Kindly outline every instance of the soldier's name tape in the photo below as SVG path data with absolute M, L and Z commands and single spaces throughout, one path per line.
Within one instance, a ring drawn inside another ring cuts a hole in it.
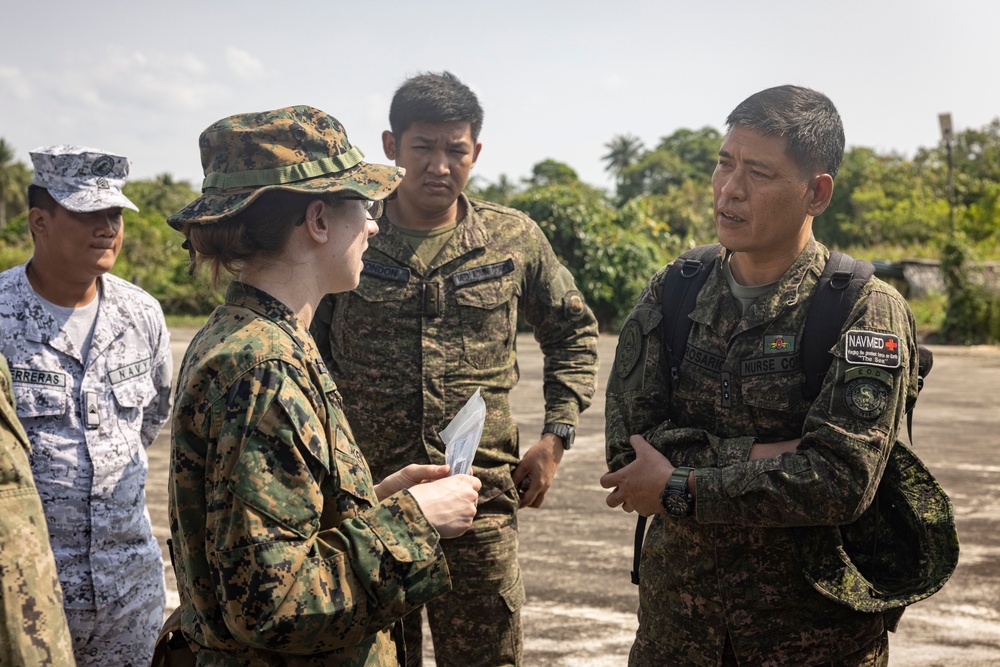
M 150 371 L 151 365 L 151 359 L 147 358 L 127 365 L 119 368 L 110 370 L 108 374 L 110 380 L 112 384 L 117 384 L 135 377 L 146 374 Z
M 689 343 L 686 347 L 684 355 L 685 360 L 707 370 L 717 372 L 721 371 L 726 360 L 722 357 L 702 350 Z
M 405 283 L 409 281 L 410 274 L 408 269 L 389 266 L 366 259 L 363 262 L 362 275 L 367 275 L 386 280 Z
M 31 384 L 66 388 L 67 384 L 67 375 L 61 372 L 36 370 L 28 368 L 11 367 L 12 382 L 18 384 Z
M 512 258 L 505 261 L 473 268 L 455 273 L 451 277 L 453 284 L 458 287 L 501 277 L 515 271 L 515 266 Z M 404 283 L 408 282 L 410 278 L 410 272 L 407 268 L 390 266 L 366 259 L 363 263 L 362 275 L 366 275 L 385 280 Z
M 514 271 L 515 267 L 512 259 L 508 259 L 502 262 L 486 265 L 458 272 L 452 275 L 451 279 L 456 287 L 460 287 L 466 285 L 487 280 L 501 277 Z
M 30 384 L 65 388 L 68 382 L 66 373 L 55 371 L 49 371 L 26 368 L 12 367 L 11 372 L 12 382 L 18 384 Z M 142 375 L 148 374 L 151 368 L 151 359 L 147 358 L 109 371 L 108 376 L 111 384 L 117 384 Z

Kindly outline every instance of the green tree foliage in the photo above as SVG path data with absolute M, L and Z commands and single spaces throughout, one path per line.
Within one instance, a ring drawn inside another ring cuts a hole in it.
M 27 220 L 27 213 L 23 212 L 17 216 L 9 220 L 7 225 L 0 230 L 0 271 L 25 263 L 32 256 L 33 246 Z
M 941 235 L 948 226 L 948 204 L 935 191 L 935 178 L 921 165 L 897 155 L 879 155 L 869 148 L 853 148 L 848 150 L 836 179 L 831 206 L 815 221 L 814 231 L 818 239 L 827 244 L 839 246 L 888 244 L 900 246 L 925 244 Z
M 564 163 L 551 159 L 547 159 L 533 165 L 531 177 L 526 180 L 526 184 L 531 187 L 544 187 L 558 185 L 571 185 L 579 183 L 579 178 L 575 170 Z
M 964 232 L 972 242 L 997 249 L 1000 245 L 1000 182 L 985 182 L 982 186 L 981 195 L 978 199 L 967 205 L 960 223 Z
M 967 240 L 959 233 L 948 238 L 942 250 L 941 263 L 948 299 L 948 303 L 941 331 L 941 338 L 948 342 L 963 344 L 1000 343 L 1000 293 L 974 281 L 971 275 L 972 254 Z
M 187 183 L 178 183 L 165 174 L 152 180 L 128 182 L 123 191 L 139 207 L 140 212 L 124 211 L 124 246 L 111 272 L 140 286 L 159 300 L 166 314 L 208 314 L 221 300 L 221 295 L 211 290 L 205 278 L 188 274 L 189 254 L 181 247 L 183 236 L 168 226 L 164 219 L 194 199 L 197 195 Z M 22 212 L 0 231 L 0 271 L 26 262 L 32 255 L 33 245 L 27 220 L 27 212 Z
M 128 182 L 123 191 L 140 209 L 139 213 L 125 212 L 125 240 L 122 251 L 113 270 L 114 273 L 140 286 L 159 300 L 166 313 L 181 315 L 195 315 L 208 313 L 222 301 L 221 294 L 212 290 L 203 276 L 189 274 L 189 252 L 182 247 L 184 237 L 167 225 L 166 218 L 196 198 L 197 194 L 187 182 L 175 182 L 167 173 L 153 179 Z
M 629 133 L 616 135 L 604 145 L 608 152 L 600 158 L 605 164 L 605 169 L 620 182 L 621 176 L 624 171 L 639 159 L 644 151 L 643 142 L 637 137 Z
M 712 191 L 710 186 L 689 179 L 670 189 L 666 193 L 651 195 L 634 200 L 643 203 L 653 220 L 658 234 L 669 234 L 683 240 L 685 248 L 717 241 L 713 210 Z
M 687 166 L 686 177 L 695 180 L 710 182 L 713 173 L 718 160 L 719 149 L 722 142 L 722 136 L 718 130 L 709 126 L 705 126 L 699 130 L 681 129 L 662 139 L 657 149 L 670 152 L 678 156 Z
M 618 201 L 623 202 L 645 195 L 664 195 L 688 181 L 708 185 L 717 160 L 719 147 L 721 143 L 721 134 L 715 129 L 707 126 L 699 130 L 680 129 L 662 139 L 655 149 L 645 152 L 620 172 L 617 191 Z
M 630 309 L 638 293 L 655 271 L 689 246 L 715 241 L 711 181 L 723 135 L 709 126 L 698 130 L 682 129 L 664 137 L 650 151 L 632 134 L 615 135 L 605 144 L 604 167 L 617 178 L 614 197 L 581 182 L 573 167 L 551 158 L 533 165 L 528 178 L 514 179 L 501 175 L 495 184 L 473 179 L 467 189 L 469 195 L 522 209 L 537 220 L 576 279 L 606 329 L 614 329 Z M 948 298 L 942 333 L 952 341 L 995 341 L 1000 310 L 995 293 L 975 273 L 972 256 L 1000 258 L 1000 118 L 983 128 L 966 130 L 956 136 L 953 152 L 955 199 L 953 230 L 948 202 L 947 158 L 943 145 L 920 149 L 912 159 L 859 146 L 847 150 L 829 208 L 813 223 L 816 236 L 825 244 L 867 258 L 942 257 Z M 129 182 L 125 191 L 142 210 L 138 215 L 126 211 L 126 242 L 114 272 L 141 285 L 160 300 L 169 314 L 205 314 L 221 299 L 201 278 L 188 275 L 188 253 L 181 247 L 182 237 L 166 226 L 164 219 L 197 196 L 190 186 L 163 174 L 153 179 Z M 13 159 L 13 148 L 0 138 L 0 202 L 5 203 L 7 224 L 0 228 L 0 271 L 25 261 L 33 252 L 23 206 L 31 169 Z
M 600 191 L 580 183 L 539 185 L 514 197 L 511 205 L 526 213 L 540 225 L 557 255 L 573 274 L 579 287 L 604 330 L 616 330 L 648 280 L 679 244 L 674 237 L 655 238 L 657 228 L 643 202 L 632 202 L 618 209 L 610 205 Z
M 14 160 L 15 150 L 13 146 L 4 139 L 0 137 L 0 229 L 4 228 L 9 220 L 25 211 L 27 206 L 26 191 L 31 179 L 31 170 L 24 164 Z
M 998 185 L 1000 181 L 1000 117 L 981 129 L 967 129 L 957 134 L 952 151 L 956 230 L 965 234 L 970 242 L 986 244 L 995 248 L 1000 247 L 1000 219 L 997 208 Z M 942 144 L 933 148 L 919 149 L 913 162 L 923 170 L 931 183 L 935 195 L 946 202 L 948 195 L 947 177 L 947 152 Z
M 492 202 L 503 205 L 508 205 L 511 200 L 520 190 L 519 186 L 504 174 L 500 174 L 497 181 L 493 184 L 475 176 L 469 180 L 465 192 L 467 196 Z

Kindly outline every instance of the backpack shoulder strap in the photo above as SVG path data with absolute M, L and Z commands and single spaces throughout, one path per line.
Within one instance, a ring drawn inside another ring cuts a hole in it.
M 721 244 L 710 244 L 691 249 L 682 254 L 668 269 L 661 290 L 661 299 L 663 342 L 667 349 L 671 372 L 671 380 L 676 379 L 677 371 L 684 356 L 687 341 L 692 325 L 689 315 L 694 309 L 698 294 L 713 270 L 721 247 Z
M 661 288 L 662 332 L 662 341 L 670 368 L 670 383 L 674 382 L 686 348 L 686 344 L 692 325 L 689 315 L 694 309 L 698 294 L 714 268 L 721 244 L 709 244 L 691 249 L 683 253 L 668 268 Z M 632 584 L 639 584 L 639 566 L 647 519 L 640 515 L 637 519 L 633 555 Z
M 824 379 L 833 359 L 830 351 L 836 344 L 842 329 L 860 295 L 860 291 L 874 273 L 874 266 L 867 261 L 855 259 L 838 251 L 832 251 L 821 276 L 817 290 L 813 297 L 808 310 L 803 335 L 800 344 L 804 382 L 804 396 L 810 400 L 818 396 Z
M 931 370 L 933 363 L 933 354 L 931 350 L 922 344 L 917 344 L 918 358 L 918 371 L 917 390 L 918 396 L 924 385 L 925 379 Z M 913 406 L 912 404 L 906 412 L 907 420 L 907 434 L 911 448 L 914 445 L 912 433 Z

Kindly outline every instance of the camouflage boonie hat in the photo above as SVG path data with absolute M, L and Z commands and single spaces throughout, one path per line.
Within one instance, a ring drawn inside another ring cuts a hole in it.
M 276 110 L 234 115 L 215 122 L 201 134 L 199 141 L 204 174 L 201 197 L 167 219 L 172 228 L 179 229 L 184 223 L 203 224 L 220 222 L 242 211 L 265 192 L 278 189 L 311 194 L 352 192 L 372 200 L 384 199 L 393 192 L 402 179 L 403 171 L 395 167 L 364 163 L 362 150 L 351 145 L 340 122 L 324 112 L 308 106 L 296 106 Z
M 891 452 L 876 495 L 872 503 L 855 523 L 840 527 L 842 544 L 835 550 L 826 548 L 815 554 L 805 573 L 813 587 L 828 598 L 858 611 L 880 613 L 902 608 L 932 595 L 946 583 L 956 568 L 959 555 L 959 544 L 951 501 L 922 461 L 903 442 L 896 442 Z
M 46 189 L 56 202 L 69 211 L 78 212 L 90 212 L 113 208 L 127 208 L 138 212 L 139 208 L 122 193 L 122 188 L 128 175 L 130 163 L 127 158 L 89 147 L 69 145 L 39 147 L 30 153 L 34 169 L 32 184 Z

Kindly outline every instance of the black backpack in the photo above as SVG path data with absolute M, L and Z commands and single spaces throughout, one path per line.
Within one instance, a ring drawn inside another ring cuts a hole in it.
M 858 260 L 838 251 L 832 251 L 808 310 L 801 345 L 804 398 L 812 400 L 818 395 L 833 359 L 830 353 L 863 287 L 874 273 L 874 266 L 869 262 Z M 721 249 L 720 244 L 711 244 L 688 250 L 669 266 L 662 287 L 661 298 L 663 343 L 669 364 L 671 383 L 676 381 L 692 325 L 689 315 L 694 309 L 699 292 L 714 269 Z M 638 585 L 640 556 L 645 533 L 646 517 L 638 516 L 635 537 L 632 582 Z M 918 392 L 923 385 L 923 379 L 930 370 L 932 363 L 932 353 L 923 346 L 919 346 Z M 912 407 L 907 412 L 907 430 L 912 444 Z

